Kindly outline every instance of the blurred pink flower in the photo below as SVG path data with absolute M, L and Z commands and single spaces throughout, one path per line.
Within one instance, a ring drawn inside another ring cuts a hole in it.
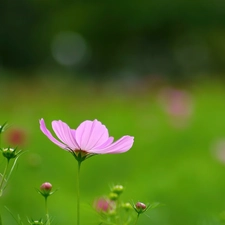
M 192 110 L 191 103 L 191 98 L 189 94 L 183 90 L 169 89 L 163 91 L 165 92 L 163 93 L 165 102 L 166 103 L 165 105 L 166 111 L 170 114 L 174 116 L 183 116 L 185 117 L 190 115 Z
M 215 141 L 212 144 L 211 148 L 213 156 L 219 161 L 224 164 L 225 164 L 225 139 L 219 139 Z
M 70 152 L 73 153 L 76 159 L 85 158 L 89 155 L 100 154 L 107 154 L 122 153 L 127 151 L 133 146 L 134 137 L 126 135 L 121 138 L 113 143 L 114 138 L 109 136 L 108 129 L 102 123 L 97 120 L 91 121 L 87 120 L 81 123 L 76 130 L 71 128 L 65 123 L 61 121 L 52 121 L 52 127 L 56 135 L 60 141 L 53 137 L 50 131 L 46 127 L 44 119 L 40 119 L 40 129 L 50 140 L 61 148 Z
M 20 147 L 25 145 L 27 137 L 26 138 L 26 134 L 25 131 L 19 128 L 14 128 L 7 131 L 6 136 L 6 140 L 9 145 L 16 146 L 20 146 Z
M 159 97 L 160 97 L 160 101 L 164 110 L 170 117 L 172 119 L 173 125 L 179 126 L 182 125 L 186 125 L 186 124 L 190 118 L 193 112 L 193 104 L 191 95 L 186 91 L 185 90 L 177 89 L 167 88 L 162 90 Z
M 113 209 L 114 207 L 115 209 L 115 204 L 114 202 L 109 200 L 110 199 L 103 198 L 99 198 L 96 202 L 95 200 L 94 206 L 97 212 L 107 212 Z

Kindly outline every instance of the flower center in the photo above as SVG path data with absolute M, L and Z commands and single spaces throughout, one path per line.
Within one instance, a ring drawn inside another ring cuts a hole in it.
M 89 153 L 83 150 L 77 149 L 74 150 L 74 151 L 76 155 L 81 157 L 82 158 L 84 157 Z

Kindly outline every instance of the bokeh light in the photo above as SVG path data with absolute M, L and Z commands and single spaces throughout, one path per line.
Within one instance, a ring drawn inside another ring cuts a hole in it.
M 61 32 L 55 36 L 53 41 L 52 44 L 52 54 L 55 60 L 60 64 L 64 66 L 78 66 L 81 64 L 85 63 L 85 59 L 86 61 L 88 56 L 90 49 L 88 49 L 88 46 L 85 40 L 81 35 L 74 32 Z

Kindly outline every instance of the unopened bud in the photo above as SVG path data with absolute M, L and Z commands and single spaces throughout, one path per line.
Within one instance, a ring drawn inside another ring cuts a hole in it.
M 113 192 L 119 195 L 123 192 L 124 188 L 122 185 L 116 185 L 112 188 L 112 192 Z
M 118 197 L 118 194 L 114 193 L 110 193 L 109 195 L 109 199 L 114 201 L 118 199 L 119 195 Z
M 44 225 L 44 223 L 40 221 L 34 221 L 30 224 L 33 225 Z
M 43 183 L 40 187 L 40 192 L 44 197 L 48 197 L 51 193 L 52 188 L 52 184 L 48 182 Z
M 116 216 L 117 214 L 116 210 L 110 210 L 108 213 L 109 216 Z
M 135 211 L 139 214 L 145 212 L 146 210 L 146 205 L 145 204 L 141 202 L 137 202 L 134 207 Z
M 3 148 L 2 151 L 3 156 L 9 160 L 16 157 L 18 153 L 16 153 L 16 149 L 8 147 L 9 148 Z
M 122 209 L 123 208 L 127 211 L 134 208 L 132 206 L 128 201 L 127 203 L 123 203 L 122 205 Z
M 30 220 L 28 220 L 29 224 L 34 225 L 44 225 L 44 222 L 43 224 L 42 219 L 38 220 L 33 220 L 32 218 L 30 222 Z

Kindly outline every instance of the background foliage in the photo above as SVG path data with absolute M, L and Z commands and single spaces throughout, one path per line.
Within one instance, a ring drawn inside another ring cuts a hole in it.
M 212 73 L 217 76 L 224 72 L 225 47 L 224 42 L 225 15 L 224 11 L 225 3 L 219 0 L 173 1 L 162 0 L 152 1 L 122 1 L 117 0 L 113 1 L 64 1 L 60 0 L 52 2 L 48 0 L 44 1 L 21 1 L 12 0 L 1 2 L 0 13 L 1 28 L 0 33 L 0 64 L 3 69 L 14 69 L 24 72 L 19 74 L 30 77 L 38 70 L 69 70 L 73 77 L 90 78 L 105 80 L 116 77 L 138 76 L 164 76 L 179 80 L 181 76 L 187 79 L 200 75 L 208 75 Z M 67 63 L 56 59 L 61 56 Z

